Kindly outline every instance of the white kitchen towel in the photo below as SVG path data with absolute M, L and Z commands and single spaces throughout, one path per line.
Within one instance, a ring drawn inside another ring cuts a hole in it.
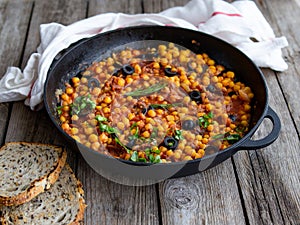
M 31 55 L 23 71 L 15 67 L 9 67 L 6 73 L 0 81 L 0 102 L 15 101 L 25 99 L 25 104 L 30 106 L 31 110 L 38 110 L 42 105 L 43 88 L 46 78 L 48 69 L 56 55 L 71 44 L 81 39 L 93 36 L 99 33 L 123 27 L 142 25 L 160 25 L 177 26 L 204 32 L 220 38 L 230 43 L 238 48 L 246 54 L 260 67 L 266 67 L 278 71 L 283 71 L 287 69 L 287 65 L 282 57 L 281 49 L 287 46 L 288 43 L 285 37 L 276 37 L 272 29 L 253 1 L 246 0 L 236 1 L 232 3 L 228 3 L 222 0 L 193 0 L 181 7 L 174 7 L 157 14 L 141 14 L 131 15 L 120 13 L 107 13 L 98 15 L 79 21 L 67 26 L 56 23 L 42 24 L 40 28 L 41 43 L 36 52 Z

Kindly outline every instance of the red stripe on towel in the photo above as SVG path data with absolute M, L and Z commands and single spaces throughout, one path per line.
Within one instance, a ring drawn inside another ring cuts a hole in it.
M 233 16 L 242 17 L 242 15 L 235 13 L 230 14 L 232 13 L 228 13 L 216 11 L 217 12 L 213 12 L 211 16 L 212 17 L 216 15 L 220 15 Z

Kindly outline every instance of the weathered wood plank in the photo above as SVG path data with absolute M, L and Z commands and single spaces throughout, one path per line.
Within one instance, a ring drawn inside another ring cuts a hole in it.
M 52 2 L 46 1 L 35 1 L 33 9 L 30 24 L 30 28 L 28 31 L 28 35 L 22 63 L 23 67 L 25 66 L 30 54 L 35 51 L 40 42 L 40 36 L 39 34 L 40 24 L 53 22 L 53 21 L 65 24 L 68 24 L 85 17 L 86 7 L 86 2 L 83 0 L 73 0 L 71 1 L 56 1 Z M 21 102 L 18 102 L 13 104 L 11 116 L 6 138 L 5 142 L 12 141 L 31 141 L 47 143 L 64 144 L 64 140 L 61 140 L 61 136 L 56 132 L 56 128 L 52 125 L 50 120 L 46 114 L 45 110 L 38 112 L 33 112 Z M 68 162 L 75 165 L 75 156 L 71 156 L 71 151 L 70 151 Z
M 24 45 L 26 37 L 26 33 L 28 26 L 33 5 L 32 1 L 0 0 L 0 39 L 1 43 L 0 48 L 0 78 L 5 73 L 8 66 L 19 66 L 21 59 Z M 21 17 L 17 15 L 23 15 Z
M 260 150 L 247 152 L 241 152 L 234 157 L 234 161 L 236 165 L 239 180 L 245 204 L 246 209 L 250 224 L 269 224 L 275 221 L 281 224 L 299 224 L 300 220 L 299 214 L 300 210 L 300 195 L 299 191 L 300 181 L 299 176 L 300 168 L 299 153 L 300 145 L 295 128 L 288 113 L 288 109 L 284 103 L 283 97 L 274 74 L 270 71 L 264 70 L 270 89 L 270 104 L 279 115 L 283 124 L 282 131 L 277 141 L 270 146 Z M 260 138 L 269 133 L 272 126 L 266 120 L 260 127 L 255 137 Z
M 182 178 L 168 180 L 160 184 L 160 195 L 162 220 L 163 224 L 186 224 L 193 225 L 216 224 L 245 224 L 245 219 L 239 194 L 231 161 L 230 158 L 223 163 L 209 170 L 202 173 Z
M 295 13 L 295 17 L 300 12 L 299 7 L 295 3 L 291 4 L 285 4 L 279 1 L 272 1 L 272 3 L 266 1 L 262 2 L 260 1 L 258 5 L 274 29 L 277 35 L 286 35 L 292 45 L 290 48 L 284 50 L 284 55 L 286 55 L 289 63 L 289 70 L 285 72 L 277 74 L 277 80 L 274 72 L 268 70 L 264 70 L 270 92 L 270 104 L 280 116 L 283 125 L 281 134 L 278 140 L 270 146 L 261 150 L 238 154 L 234 157 L 240 184 L 250 225 L 251 224 L 268 224 L 272 223 L 281 224 L 300 224 L 300 213 L 300 195 L 299 191 L 300 181 L 299 175 L 300 170 L 299 151 L 300 147 L 299 138 L 293 122 L 293 118 L 296 122 L 296 126 L 299 126 L 299 102 L 295 95 L 299 87 L 299 74 L 297 70 L 299 59 L 297 43 L 291 43 L 295 31 L 287 24 L 293 24 L 294 18 L 290 13 Z M 267 134 L 271 128 L 270 124 L 264 123 L 257 132 L 256 138 L 262 137 Z M 288 100 L 288 106 L 284 103 Z M 291 109 L 292 119 L 289 113 Z M 284 96 L 282 94 L 281 89 L 283 90 Z
M 158 212 L 157 199 L 154 185 L 141 187 L 135 187 L 122 185 L 111 181 L 99 175 L 95 172 L 86 164 L 82 158 L 80 157 L 78 167 L 78 176 L 82 181 L 85 187 L 85 193 L 86 197 L 89 201 L 86 203 L 88 204 L 85 221 L 85 224 L 114 225 L 126 225 L 140 224 L 159 225 L 159 217 Z
M 167 1 L 163 0 L 142 0 L 143 4 L 144 12 L 147 13 L 158 13 L 169 8 L 179 6 L 183 6 L 190 1 L 188 0 L 171 0 Z
M 33 15 L 32 13 L 32 18 L 30 22 L 30 27 L 28 35 L 28 39 L 26 45 L 24 56 L 22 63 L 22 67 L 25 66 L 28 59 L 32 52 L 36 52 L 37 47 L 40 43 L 40 25 L 43 24 L 55 22 L 60 23 L 64 25 L 67 25 L 77 21 L 78 20 L 85 18 L 87 4 L 85 0 L 56 1 L 47 1 L 44 0 L 40 1 L 35 1 Z
M 298 18 L 300 13 L 300 6 L 299 1 L 294 0 L 294 1 L 283 2 L 278 0 L 274 1 L 264 1 L 259 5 L 265 15 L 270 22 L 274 30 L 277 35 L 284 35 L 288 40 L 289 46 L 283 50 L 283 54 L 289 66 L 288 70 L 282 73 L 279 73 L 277 77 L 278 77 L 285 98 L 288 103 L 289 109 L 291 112 L 297 128 L 299 134 L 300 130 L 300 100 L 295 96 L 299 96 L 300 82 L 294 82 L 300 80 L 300 46 L 300 38 L 299 21 L 294 18 Z
M 116 13 L 122 13 L 133 14 L 142 13 L 141 1 L 139 0 L 128 0 L 124 1 L 114 0 L 90 0 L 89 3 L 88 17 L 93 16 L 102 13 L 107 13 L 111 12 Z
M 19 66 L 21 57 L 22 57 L 23 47 L 26 37 L 26 33 L 30 17 L 31 11 L 33 5 L 32 1 L 18 1 L 0 0 L 0 65 L 0 79 L 4 74 L 8 66 Z M 0 145 L 4 142 L 7 125 L 8 125 L 10 106 L 8 103 L 0 103 Z M 24 15 L 21 17 L 15 15 L 17 15 Z

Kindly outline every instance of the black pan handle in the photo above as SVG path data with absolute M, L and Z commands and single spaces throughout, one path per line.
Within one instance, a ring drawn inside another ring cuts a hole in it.
M 252 150 L 256 149 L 263 148 L 271 144 L 278 138 L 281 128 L 281 123 L 279 118 L 275 111 L 270 107 L 269 106 L 266 114 L 264 118 L 266 118 L 270 119 L 273 125 L 273 129 L 272 130 L 267 136 L 261 139 L 257 140 L 251 140 L 251 137 L 248 138 L 239 148 L 239 149 L 244 150 Z

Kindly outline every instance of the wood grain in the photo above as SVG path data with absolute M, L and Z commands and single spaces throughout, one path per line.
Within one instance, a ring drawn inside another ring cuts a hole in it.
M 300 64 L 299 66 L 300 58 L 300 37 L 299 22 L 295 19 L 300 13 L 300 6 L 299 1 L 290 1 L 287 3 L 277 0 L 275 1 L 264 1 L 261 7 L 272 26 L 277 36 L 285 36 L 289 42 L 289 46 L 284 49 L 283 53 L 286 60 L 289 66 L 288 70 L 278 74 L 278 79 L 284 95 L 285 100 L 288 102 L 288 106 L 298 131 L 298 136 L 300 132 L 300 103 L 299 99 L 294 96 L 299 96 L 300 84 L 299 82 L 294 82 L 300 80 Z
M 267 148 L 255 151 L 244 152 L 236 155 L 234 161 L 237 169 L 238 179 L 242 191 L 245 207 L 250 224 L 300 224 L 300 195 L 299 191 L 300 181 L 299 175 L 300 169 L 300 156 L 299 152 L 300 146 L 297 126 L 299 131 L 299 102 L 296 97 L 299 87 L 299 82 L 294 82 L 295 80 L 299 81 L 299 74 L 296 67 L 299 66 L 299 57 L 297 43 L 299 44 L 299 37 L 293 36 L 300 31 L 289 30 L 293 28 L 285 24 L 294 24 L 294 17 L 289 13 L 296 14 L 300 13 L 299 7 L 295 3 L 285 4 L 279 1 L 259 1 L 257 4 L 273 27 L 277 36 L 286 35 L 290 43 L 293 42 L 291 47 L 284 50 L 284 54 L 289 65 L 289 70 L 281 73 L 275 73 L 269 70 L 263 70 L 265 76 L 270 90 L 270 105 L 278 114 L 283 124 L 281 134 L 277 141 Z M 272 127 L 266 120 L 257 132 L 254 138 L 260 138 L 268 134 Z
M 23 51 L 23 47 L 26 37 L 26 33 L 29 23 L 31 10 L 33 5 L 32 1 L 16 1 L 0 0 L 0 65 L 0 79 L 6 71 L 7 67 L 12 66 L 19 66 Z M 11 107 L 9 103 L 0 103 L 0 144 L 3 144 L 5 138 L 6 130 L 8 125 L 10 114 L 10 109 Z M 14 15 L 23 15 L 22 18 Z
M 164 0 L 142 0 L 143 7 L 144 11 L 144 13 L 158 13 L 171 7 L 182 6 L 183 6 L 190 1 L 188 0 L 168 0 L 170 1 Z
M 84 18 L 86 5 L 84 0 L 73 0 L 71 1 L 56 1 L 52 2 L 46 1 L 35 1 L 32 8 L 32 12 L 29 11 L 28 17 L 31 16 L 31 20 L 27 22 L 29 25 L 27 40 L 22 61 L 22 67 L 24 67 L 31 53 L 36 51 L 37 46 L 40 44 L 40 38 L 39 34 L 40 24 L 53 22 L 54 21 L 64 24 L 68 24 L 76 21 L 76 20 Z M 33 112 L 21 102 L 17 102 L 13 104 L 11 112 L 11 122 L 8 127 L 5 142 L 14 141 L 20 141 L 37 142 L 54 144 L 65 145 L 65 142 L 54 127 L 44 110 L 37 112 Z M 67 160 L 73 169 L 76 168 L 76 157 L 71 149 L 68 149 L 68 156 Z
M 216 224 L 235 224 L 240 225 L 245 224 L 245 219 L 237 185 L 235 179 L 235 175 L 230 158 L 223 163 L 211 169 L 199 174 L 177 179 L 171 179 L 161 183 L 159 187 L 160 193 L 162 220 L 163 224 L 189 224 L 193 225 Z
M 121 12 L 119 13 L 124 13 L 133 14 L 142 13 L 141 1 L 139 0 L 126 0 L 122 1 L 116 0 L 89 0 L 88 17 L 96 15 L 100 13 L 109 13 L 111 12 L 116 13 Z
M 287 108 L 282 104 L 284 100 L 275 76 L 272 72 L 264 70 L 268 84 L 272 87 L 270 97 L 270 104 L 278 114 L 283 124 L 282 130 L 278 140 L 274 142 L 271 146 L 256 151 L 242 152 L 234 156 L 234 160 L 243 196 L 248 217 L 251 224 L 269 224 L 275 221 L 280 221 L 281 224 L 297 224 L 299 221 L 299 187 L 300 183 L 299 176 L 299 150 L 300 146 L 296 131 L 290 118 L 287 113 Z M 266 120 L 260 127 L 255 136 L 257 139 L 263 137 L 269 133 L 272 127 Z M 288 208 L 292 206 L 296 210 L 288 212 Z
M 86 210 L 85 224 L 114 225 L 121 225 L 144 224 L 155 225 L 159 224 L 158 206 L 155 188 L 155 185 L 140 187 L 125 186 L 111 181 L 99 175 L 89 167 L 81 157 L 78 166 L 78 177 L 83 183 L 86 193 L 86 197 L 88 206 Z

